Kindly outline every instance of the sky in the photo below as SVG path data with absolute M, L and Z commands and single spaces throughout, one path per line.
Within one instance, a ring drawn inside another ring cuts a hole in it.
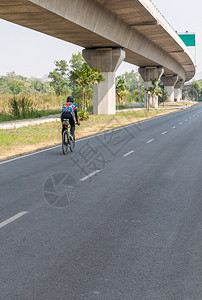
M 186 0 L 171 0 L 167 1 L 163 0 L 152 0 L 153 4 L 157 7 L 164 17 L 173 28 L 173 29 L 179 33 L 184 33 L 187 31 L 190 33 L 196 33 L 196 48 L 192 47 L 188 47 L 193 56 L 197 65 L 196 72 L 198 76 L 196 74 L 196 79 L 202 79 L 202 54 L 201 56 L 202 50 L 202 19 L 201 15 L 202 9 L 202 0 L 194 0 L 190 1 Z
M 11 72 L 28 77 L 34 77 L 41 78 L 46 75 L 54 69 L 54 61 L 64 59 L 69 61 L 73 53 L 78 53 L 78 51 L 82 51 L 82 48 L 77 46 L 29 29 L 8 22 L 0 19 L 0 75 L 6 75 L 6 73 Z M 196 33 L 196 50 L 190 46 L 190 50 L 196 60 L 197 67 L 198 79 L 202 78 L 202 17 L 201 19 L 202 4 L 202 0 L 192 0 L 192 2 L 185 0 L 171 0 L 167 1 L 157 0 L 152 0 L 153 3 L 159 10 L 173 28 L 180 33 L 185 32 Z M 117 71 L 117 75 L 120 75 L 125 72 L 130 72 L 132 69 L 137 70 L 136 66 L 123 62 Z

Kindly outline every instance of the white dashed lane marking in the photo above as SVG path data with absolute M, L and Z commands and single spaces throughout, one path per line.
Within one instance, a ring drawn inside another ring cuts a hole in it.
M 94 171 L 88 175 L 80 179 L 80 181 L 84 181 L 95 175 L 101 171 L 102 170 L 96 170 Z
M 166 131 L 160 134 L 164 135 L 167 134 L 167 131 Z
M 133 150 L 130 151 L 122 156 L 126 157 L 133 153 L 135 151 Z
M 26 211 L 23 211 L 6 220 L 0 223 L 0 228 L 1 228 L 16 220 L 29 212 Z
M 154 139 L 150 139 L 150 140 L 146 142 L 149 143 L 150 143 L 154 141 Z

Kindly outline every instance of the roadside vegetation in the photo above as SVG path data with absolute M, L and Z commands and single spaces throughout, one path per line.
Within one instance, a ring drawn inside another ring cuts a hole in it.
M 93 84 L 98 84 L 104 80 L 99 70 L 95 69 L 91 69 L 80 53 L 73 54 L 69 62 L 62 60 L 55 62 L 55 67 L 51 73 L 42 79 L 30 78 L 15 74 L 15 72 L 9 73 L 5 76 L 0 76 L 0 122 L 24 119 L 38 118 L 44 116 L 60 114 L 62 105 L 66 100 L 67 96 L 72 95 L 79 110 L 79 118 L 83 121 L 77 129 L 77 138 L 91 135 L 97 133 L 137 122 L 141 120 L 174 111 L 174 109 L 162 109 L 157 110 L 153 109 L 148 111 L 140 108 L 138 111 L 130 110 L 111 116 L 106 116 L 91 115 L 93 108 Z M 0 159 L 3 159 L 49 146 L 55 145 L 61 143 L 61 126 L 60 122 L 55 122 L 32 126 L 16 129 L 4 130 L 0 130 Z M 116 97 L 117 109 L 121 110 L 128 109 L 128 104 L 143 103 L 145 89 L 144 88 L 144 83 L 140 75 L 134 71 L 124 73 L 116 78 Z M 153 85 L 149 91 L 152 96 L 159 95 L 159 102 L 166 101 L 166 95 L 155 81 Z M 197 99 L 201 94 L 201 87 L 195 84 L 191 94 L 195 93 Z
M 183 93 L 183 99 L 185 99 L 189 97 L 191 99 L 195 101 L 202 101 L 202 81 L 200 81 L 194 80 L 191 85 L 191 86 L 188 90 Z
M 10 121 L 23 119 L 30 118 L 36 118 L 51 115 L 57 114 L 61 112 L 61 107 L 65 100 L 65 96 L 47 95 L 4 95 L 0 94 L 0 122 Z
M 28 118 L 35 118 L 52 114 L 60 113 L 62 104 L 66 101 L 67 96 L 71 95 L 75 98 L 75 102 L 80 112 L 82 112 L 82 110 L 91 112 L 93 109 L 93 84 L 98 84 L 104 80 L 99 70 L 91 69 L 82 56 L 80 52 L 76 54 L 73 54 L 69 62 L 65 60 L 55 61 L 55 69 L 42 79 L 34 78 L 28 78 L 20 75 L 16 75 L 15 72 L 7 73 L 7 76 L 0 76 L 0 122 Z M 143 81 L 139 74 L 132 71 L 117 77 L 116 82 L 117 108 L 120 109 L 126 104 L 143 102 L 144 92 L 144 86 Z
M 61 122 L 52 122 L 48 123 L 14 129 L 0 130 L 0 159 L 4 159 L 18 155 L 30 152 L 47 147 L 56 145 L 61 144 Z M 139 121 L 175 111 L 177 109 L 163 109 L 146 111 L 142 109 L 137 111 L 123 112 L 118 113 L 115 115 L 92 115 L 85 121 L 81 122 L 81 126 L 76 128 L 76 138 L 78 139 L 83 137 L 92 135 L 98 133 L 108 131 L 108 130 L 139 122 Z M 141 130 L 141 124 L 136 124 L 138 130 Z M 61 153 L 60 149 L 58 149 L 58 155 L 62 154 Z
M 163 107 L 167 108 L 182 107 L 187 107 L 191 105 L 195 105 L 196 104 L 192 102 L 194 101 L 181 101 L 179 102 L 169 102 L 161 103 L 159 104 L 159 108 L 163 108 Z

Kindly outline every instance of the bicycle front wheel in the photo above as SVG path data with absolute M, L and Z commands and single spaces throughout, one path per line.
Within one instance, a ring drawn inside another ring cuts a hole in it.
M 62 135 L 62 151 L 64 155 L 66 155 L 68 150 L 68 135 L 66 130 L 65 130 Z

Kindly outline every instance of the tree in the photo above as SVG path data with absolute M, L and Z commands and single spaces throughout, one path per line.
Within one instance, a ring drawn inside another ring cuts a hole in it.
M 62 61 L 55 61 L 55 64 L 56 68 L 52 71 L 54 72 L 50 72 L 48 76 L 52 80 L 50 84 L 54 89 L 57 96 L 58 95 L 67 94 L 68 90 L 68 73 L 67 75 L 68 70 L 68 66 L 66 61 L 64 60 L 60 60 Z
M 144 97 L 144 90 L 135 89 L 135 90 L 129 93 L 127 99 L 128 97 L 128 102 L 131 103 L 140 102 L 138 103 L 142 102 L 142 101 Z
M 0 76 L 0 94 L 12 94 L 16 95 L 21 94 L 52 94 L 54 93 L 54 89 L 50 86 L 49 82 L 44 82 L 40 79 L 38 79 L 34 77 L 28 78 L 21 75 L 16 75 L 15 72 L 10 72 L 12 73 L 7 73 L 6 76 Z
M 82 66 L 85 61 L 85 59 L 83 57 L 81 52 L 76 53 L 78 54 L 72 54 L 72 56 L 69 62 L 70 66 L 71 69 L 74 70 L 81 70 L 82 68 Z
M 76 99 L 76 103 L 78 107 L 78 108 L 82 106 L 82 87 L 70 79 L 70 74 L 69 72 L 68 85 L 72 92 L 72 96 Z M 70 68 L 73 71 L 77 70 L 81 70 L 82 68 L 82 66 L 85 61 L 83 57 L 81 52 L 76 53 L 78 54 L 72 54 L 72 56 L 69 62 Z M 87 89 L 88 91 L 88 88 Z
M 50 86 L 49 82 L 43 82 L 42 80 L 35 78 L 33 78 L 29 80 L 29 86 L 26 91 L 29 94 L 53 94 L 54 92 L 53 88 L 51 87 Z
M 99 69 L 93 68 L 91 69 L 89 65 L 86 62 L 82 64 L 82 68 L 77 70 L 77 69 L 70 71 L 70 80 L 71 80 L 77 84 L 82 87 L 82 99 L 83 97 L 82 106 L 82 110 L 85 110 L 86 112 L 86 88 L 92 85 L 96 84 L 96 85 L 105 80 L 102 75 Z
M 191 88 L 189 88 L 188 92 L 189 96 L 193 99 L 196 98 L 194 99 L 199 100 L 200 97 L 202 93 L 202 86 L 201 82 L 195 80 L 195 81 L 192 82 L 192 84 Z
M 125 93 L 124 94 L 125 90 L 125 83 L 124 79 L 120 78 L 117 80 L 116 81 L 116 94 L 118 98 L 118 102 L 120 103 L 121 102 L 123 98 Z
M 118 78 L 122 78 L 125 82 L 125 87 L 128 92 L 132 92 L 136 89 L 140 90 L 144 90 L 144 82 L 142 78 L 138 73 L 133 70 L 130 72 L 125 72 L 122 76 L 118 76 Z
M 120 80 L 124 80 L 125 91 L 121 91 L 120 94 L 123 94 L 122 99 L 123 100 L 124 95 L 127 100 L 127 103 L 142 102 L 144 97 L 144 82 L 142 78 L 138 73 L 133 70 L 130 72 L 126 72 L 120 76 L 119 75 L 116 79 L 117 83 Z
M 17 95 L 18 94 L 23 93 L 28 83 L 27 82 L 27 78 L 20 75 L 16 75 L 15 72 L 10 72 L 12 73 L 7 73 L 6 76 L 1 76 L 0 79 L 0 93 Z
M 164 91 L 166 90 L 162 89 L 162 95 L 160 97 L 161 100 L 159 101 L 163 102 L 163 108 L 165 105 L 165 101 L 167 101 L 168 97 L 168 93 Z
M 148 95 L 152 97 L 152 107 L 154 107 L 154 98 L 157 97 L 162 97 L 163 95 L 163 91 L 161 87 L 159 87 L 158 83 L 158 79 L 154 78 L 153 80 L 151 77 L 150 81 L 151 79 L 152 86 L 151 86 L 146 89 L 145 89 Z M 147 105 L 148 110 L 150 105 L 148 102 Z
M 10 94 L 16 95 L 22 93 L 25 88 L 25 85 L 23 81 L 19 80 L 12 80 L 7 82 L 7 87 Z

